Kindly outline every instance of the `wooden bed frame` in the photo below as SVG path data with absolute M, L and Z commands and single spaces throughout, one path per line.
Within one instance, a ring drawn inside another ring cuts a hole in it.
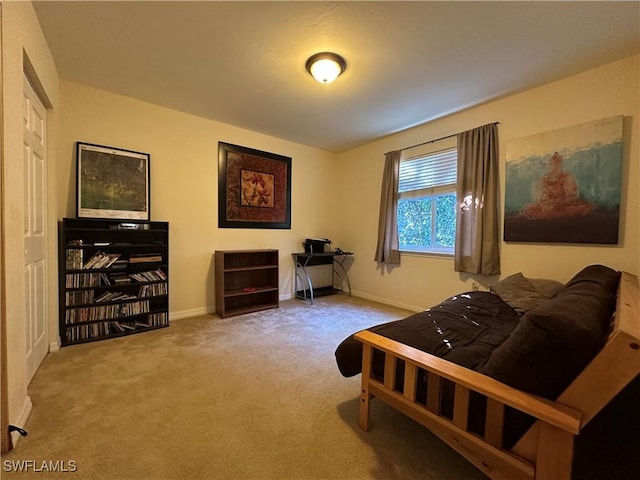
M 423 425 L 462 455 L 490 478 L 503 480 L 536 479 L 570 480 L 575 437 L 588 422 L 640 373 L 640 289 L 637 276 L 622 272 L 620 281 L 616 312 L 608 340 L 602 349 L 565 391 L 554 402 L 520 391 L 481 374 L 366 330 L 356 334 L 355 338 L 363 343 L 362 382 L 358 425 L 364 430 L 368 431 L 370 402 L 373 397 L 377 397 Z M 537 421 L 510 450 L 504 448 L 502 440 L 505 404 L 534 417 Z M 482 437 L 468 430 L 469 402 L 471 390 L 487 396 L 485 433 Z M 442 416 L 439 410 L 442 378 L 455 382 L 453 419 Z M 372 358 L 374 349 L 384 353 L 385 361 L 384 378 L 381 382 L 372 376 Z M 428 377 L 426 403 L 416 401 L 418 369 L 426 370 Z M 399 358 L 405 362 L 403 392 L 395 389 L 396 369 Z

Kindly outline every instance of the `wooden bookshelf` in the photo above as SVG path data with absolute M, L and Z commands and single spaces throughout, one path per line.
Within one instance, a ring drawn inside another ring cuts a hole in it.
M 156 222 L 121 220 L 80 219 L 64 218 L 59 223 L 59 321 L 61 342 L 63 346 L 132 334 L 169 326 L 168 304 L 169 282 L 168 240 L 169 226 L 168 222 Z
M 273 308 L 279 308 L 279 284 L 278 265 L 279 261 L 278 250 L 267 249 L 265 250 L 253 250 L 215 251 L 215 275 L 216 313 L 223 318 Z

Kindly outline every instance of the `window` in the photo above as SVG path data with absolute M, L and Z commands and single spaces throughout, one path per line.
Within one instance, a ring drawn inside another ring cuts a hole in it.
M 401 160 L 399 175 L 399 196 L 397 213 L 400 251 L 410 251 L 453 254 L 455 242 L 456 210 L 457 149 L 454 147 Z

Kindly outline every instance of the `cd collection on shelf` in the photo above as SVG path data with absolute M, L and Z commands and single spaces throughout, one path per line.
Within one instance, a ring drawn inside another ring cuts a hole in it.
M 66 291 L 66 306 L 79 305 L 93 303 L 94 290 L 78 290 L 74 291 Z
M 60 330 L 63 346 L 118 336 L 169 326 L 168 305 L 168 234 L 169 226 L 167 222 L 142 221 L 123 222 L 115 220 L 64 218 L 60 223 Z
M 155 270 L 128 274 L 124 273 L 113 273 L 109 272 L 91 273 L 70 273 L 66 274 L 66 280 L 65 284 L 66 288 L 81 288 L 117 285 L 123 283 L 132 283 L 132 279 L 137 283 L 143 283 L 163 281 L 167 281 L 167 275 L 160 269 Z
M 141 320 L 130 321 L 124 320 L 116 320 L 70 326 L 66 330 L 66 341 L 70 343 L 107 337 L 114 334 L 146 329 L 164 327 L 169 325 L 167 312 L 149 314 L 147 321 Z
M 84 257 L 84 250 L 82 249 L 73 248 L 67 250 L 66 268 L 70 270 L 97 269 L 110 267 L 118 260 L 121 255 L 120 253 L 106 253 L 102 251 L 99 251 L 93 254 L 85 263 L 83 259 Z
M 167 283 L 155 283 L 151 284 L 142 285 L 138 293 L 138 297 L 153 297 L 167 294 Z
M 128 303 L 116 303 L 103 306 L 77 307 L 67 309 L 65 321 L 68 324 L 74 324 L 80 322 L 87 322 L 101 320 L 106 320 L 137 315 L 149 312 L 149 300 L 145 301 L 139 301 Z

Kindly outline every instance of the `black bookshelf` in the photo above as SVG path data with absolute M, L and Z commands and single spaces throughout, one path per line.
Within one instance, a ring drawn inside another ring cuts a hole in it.
M 64 218 L 59 223 L 59 321 L 62 346 L 88 342 L 148 331 L 169 326 L 169 241 L 169 222 L 126 220 L 79 219 Z

